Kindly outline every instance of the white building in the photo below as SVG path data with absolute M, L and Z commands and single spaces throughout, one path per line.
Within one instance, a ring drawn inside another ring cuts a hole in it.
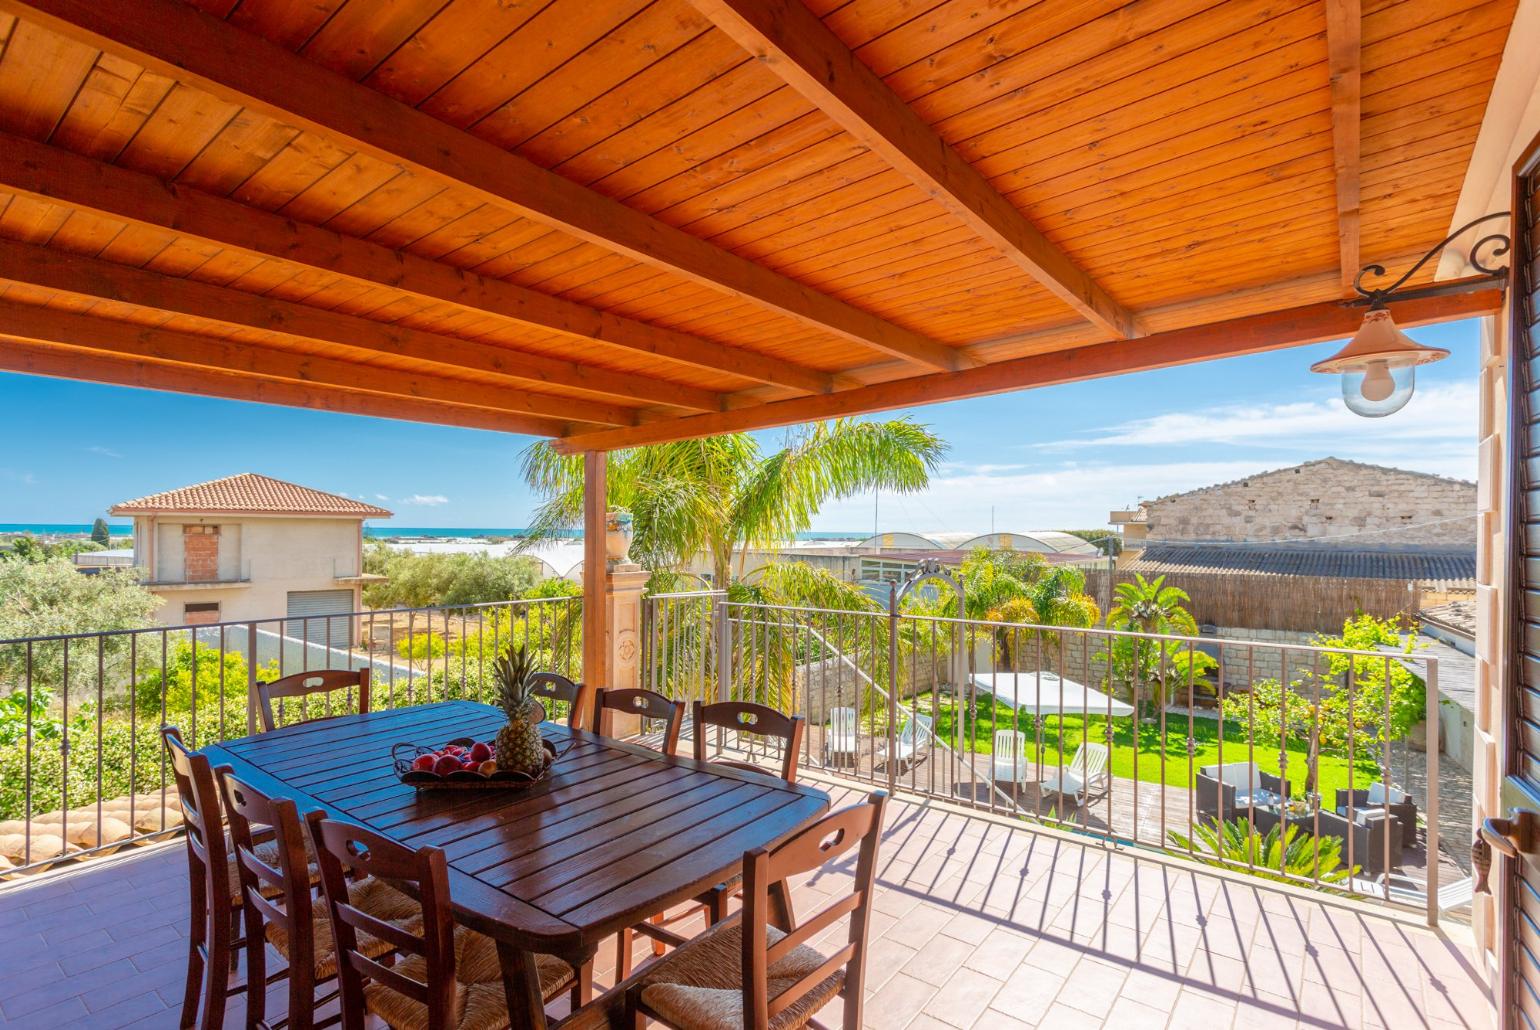
M 157 611 L 157 621 L 168 626 L 260 619 L 300 618 L 361 610 L 361 586 L 368 578 L 362 568 L 362 531 L 364 519 L 391 517 L 389 510 L 250 472 L 122 502 L 110 508 L 111 514 L 134 518 L 134 566 L 140 569 L 147 587 L 167 602 Z M 322 618 L 286 627 L 283 632 L 345 646 L 351 641 L 351 620 Z

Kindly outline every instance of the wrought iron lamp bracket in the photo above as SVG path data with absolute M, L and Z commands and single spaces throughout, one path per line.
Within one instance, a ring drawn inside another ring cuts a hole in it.
M 1399 292 L 1414 275 L 1455 240 L 1477 225 L 1509 217 L 1511 212 L 1503 211 L 1481 216 L 1460 227 L 1426 253 L 1408 270 L 1388 286 L 1376 287 L 1365 285 L 1365 278 L 1383 279 L 1389 274 L 1383 265 L 1371 263 L 1362 267 L 1354 278 L 1353 288 L 1360 298 L 1347 302 L 1353 306 L 1367 304 L 1371 311 L 1384 308 L 1391 297 Z M 1511 248 L 1511 239 L 1506 233 L 1494 232 L 1478 238 L 1471 246 L 1467 255 L 1467 262 L 1486 278 L 1499 281 L 1506 279 L 1508 267 L 1488 264 L 1491 260 L 1505 256 Z M 1406 290 L 1409 294 L 1439 288 L 1434 286 Z

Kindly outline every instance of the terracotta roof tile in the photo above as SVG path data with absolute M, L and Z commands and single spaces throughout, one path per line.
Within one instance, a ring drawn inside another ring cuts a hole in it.
M 171 512 L 306 515 L 328 515 L 365 518 L 390 517 L 393 512 L 346 497 L 313 489 L 262 475 L 245 473 L 121 502 L 110 509 L 112 515 Z

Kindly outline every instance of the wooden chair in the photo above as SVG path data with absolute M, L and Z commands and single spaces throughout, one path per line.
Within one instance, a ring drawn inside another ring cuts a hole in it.
M 782 755 L 780 777 L 789 783 L 795 783 L 805 724 L 803 716 L 788 716 L 773 708 L 755 703 L 731 701 L 706 704 L 698 700 L 692 703 L 692 728 L 695 759 L 766 775 L 765 767 L 730 759 L 708 759 L 707 729 L 715 727 L 737 733 L 776 738 L 781 741 Z M 636 925 L 633 930 L 653 939 L 653 955 L 662 956 L 668 946 L 679 946 L 685 939 L 662 928 L 689 918 L 704 909 L 708 928 L 725 919 L 728 903 L 743 883 L 741 874 L 735 874 L 695 898 L 693 904 L 679 912 L 654 916 L 649 922 Z M 789 910 L 790 901 L 785 885 L 776 886 Z
M 301 697 L 340 689 L 356 687 L 358 700 L 357 713 L 362 714 L 369 712 L 370 674 L 368 667 L 355 670 L 319 670 L 296 673 L 266 683 L 258 681 L 256 687 L 259 710 L 265 732 L 277 728 L 273 704 L 274 700 L 290 697 Z
M 665 726 L 663 739 L 659 750 L 666 755 L 675 755 L 682 727 L 685 704 L 671 700 L 656 692 L 645 689 L 601 689 L 594 691 L 593 731 L 602 734 L 608 732 L 606 724 L 613 718 L 606 713 L 622 712 L 663 722 Z M 628 928 L 617 934 L 617 979 L 622 979 L 630 973 L 633 935 L 632 929 Z M 669 933 L 668 937 L 671 941 L 676 936 Z
M 316 999 L 317 987 L 337 979 L 337 953 L 329 919 L 323 909 L 317 912 L 313 892 L 315 857 L 311 835 L 304 827 L 293 800 L 269 797 L 234 775 L 227 766 L 217 770 L 239 876 L 247 937 L 246 953 L 249 983 L 270 983 L 286 977 L 289 981 L 287 1027 L 308 1030 L 315 1025 L 314 1009 L 335 995 Z M 350 903 L 376 918 L 404 926 L 419 918 L 416 902 L 376 879 L 349 882 Z M 266 1026 L 266 991 L 252 991 L 247 1002 L 247 1027 Z M 392 951 L 390 944 L 370 936 L 360 936 L 360 950 L 374 958 Z M 267 973 L 267 943 L 287 961 L 287 968 L 271 977 Z M 274 836 L 270 844 L 259 844 L 253 827 L 264 827 Z
M 567 723 L 570 728 L 580 728 L 579 702 L 583 686 L 558 673 L 550 672 L 533 673 L 530 679 L 532 690 L 535 695 L 553 703 L 564 703 L 568 705 Z M 547 707 L 548 717 L 555 718 L 554 704 Z
M 231 983 L 231 973 L 236 965 L 240 945 L 238 919 L 240 893 L 233 876 L 230 846 L 223 829 L 218 787 L 207 757 L 186 747 L 176 726 L 161 726 L 161 733 L 182 809 L 188 859 L 191 909 L 188 962 L 180 1024 L 185 1029 L 196 1024 L 202 998 L 202 1028 L 222 1028 L 228 996 L 245 990 L 244 985 Z
M 843 1028 L 860 1030 L 869 919 L 886 794 L 877 790 L 863 802 L 830 815 L 771 850 L 756 848 L 744 854 L 744 907 L 741 913 L 721 922 L 649 967 L 626 991 L 627 1024 L 642 1029 L 648 1017 L 673 1028 L 743 1028 L 788 1030 L 810 1024 L 815 1013 L 838 993 L 845 997 Z M 821 866 L 860 845 L 853 889 L 787 933 L 770 925 L 772 885 Z M 846 943 L 828 956 L 807 944 L 848 912 L 850 919 Z
M 768 706 L 747 702 L 730 701 L 707 704 L 695 700 L 692 714 L 695 758 L 707 762 L 706 728 L 715 727 L 737 733 L 776 738 L 780 740 L 782 749 L 781 777 L 789 783 L 795 783 L 806 719 L 801 716 L 788 716 Z M 716 758 L 715 763 L 762 773 L 766 771 L 763 767 L 735 760 Z
M 445 852 L 433 846 L 414 850 L 358 825 L 322 818 L 311 821 L 319 861 L 323 890 L 337 944 L 342 994 L 343 1025 L 348 1030 L 363 1030 L 366 1011 L 396 1030 L 452 1030 L 459 1026 L 508 1027 L 517 988 L 507 977 L 532 965 L 540 986 L 542 1004 L 570 989 L 573 1009 L 586 1002 L 591 991 L 591 964 L 577 971 L 557 957 L 519 952 L 453 922 Z M 355 879 L 374 878 L 396 882 L 415 894 L 416 919 L 406 926 L 381 920 L 354 903 L 347 877 L 350 872 Z M 386 966 L 360 943 L 366 935 L 388 943 L 405 956 L 397 965 Z
M 594 711 L 592 728 L 596 733 L 607 734 L 607 725 L 612 719 L 609 712 L 620 712 L 665 723 L 664 737 L 660 751 L 668 755 L 675 754 L 682 727 L 685 703 L 671 700 L 663 695 L 647 689 L 601 689 L 594 691 Z

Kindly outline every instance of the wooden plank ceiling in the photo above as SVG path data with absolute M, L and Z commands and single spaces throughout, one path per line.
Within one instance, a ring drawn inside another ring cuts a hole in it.
M 1515 0 L 1084 0 L 394 0 L 0 1 L 0 369 L 546 435 L 603 448 L 878 409 L 1345 335 L 1357 316 L 1336 306 L 1359 258 L 1397 264 L 1446 233 L 1513 15 Z M 1488 294 L 1426 302 L 1398 317 L 1431 320 L 1491 309 Z

